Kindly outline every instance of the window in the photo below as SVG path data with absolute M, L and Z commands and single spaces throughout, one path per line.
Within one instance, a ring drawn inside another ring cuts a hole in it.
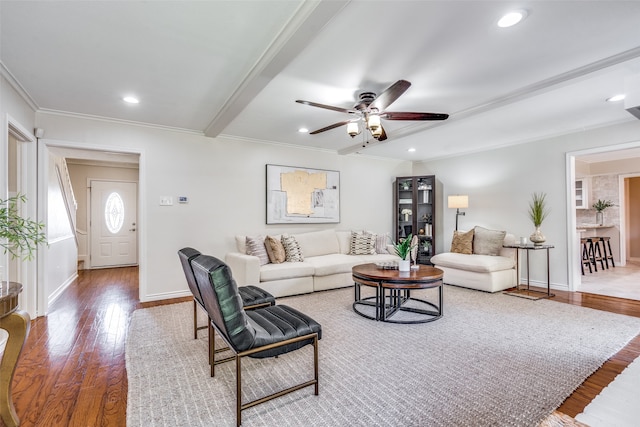
M 109 231 L 114 234 L 118 233 L 122 228 L 124 220 L 124 205 L 121 196 L 116 192 L 112 192 L 108 197 L 105 206 L 105 222 Z

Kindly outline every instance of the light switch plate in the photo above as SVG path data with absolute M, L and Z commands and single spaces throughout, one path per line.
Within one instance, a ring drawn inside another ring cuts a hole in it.
M 160 200 L 160 205 L 163 206 L 172 206 L 173 204 L 173 198 L 170 196 L 162 196 Z

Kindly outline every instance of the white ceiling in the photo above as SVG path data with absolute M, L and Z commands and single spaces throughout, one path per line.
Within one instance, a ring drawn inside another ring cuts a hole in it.
M 422 160 L 532 141 L 609 124 L 638 120 L 625 110 L 624 102 L 606 103 L 605 98 L 625 91 L 626 78 L 640 75 L 640 1 L 295 1 L 1 1 L 0 6 L 0 71 L 38 110 L 95 116 L 188 130 L 209 135 L 326 149 L 346 154 L 358 151 L 368 155 L 411 160 Z M 300 126 L 314 130 L 349 118 L 346 114 L 294 103 L 297 98 L 351 109 L 360 91 L 380 92 L 401 78 L 413 84 L 388 110 L 449 113 L 451 118 L 442 122 L 414 122 L 382 121 L 389 138 L 383 143 L 373 142 L 363 150 L 361 135 L 352 140 L 342 127 L 316 135 L 297 133 Z M 520 25 L 502 30 L 495 25 L 503 13 L 513 9 L 527 9 L 528 17 Z M 129 93 L 141 98 L 139 105 L 127 105 L 120 100 Z

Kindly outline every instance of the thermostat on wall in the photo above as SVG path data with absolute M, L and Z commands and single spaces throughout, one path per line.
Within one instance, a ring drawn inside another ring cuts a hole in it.
M 188 197 L 186 196 L 178 196 L 178 202 L 184 204 L 188 203 Z

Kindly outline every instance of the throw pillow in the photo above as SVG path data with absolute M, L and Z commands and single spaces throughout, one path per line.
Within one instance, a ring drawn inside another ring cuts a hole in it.
M 271 236 L 267 236 L 265 240 L 265 245 L 270 262 L 276 264 L 284 262 L 286 259 L 286 255 L 284 247 L 281 242 L 281 241 Z
M 384 233 L 386 234 L 381 234 L 376 236 L 375 245 L 375 252 L 378 254 L 388 254 L 387 245 L 389 241 L 389 237 L 388 233 Z
M 260 236 L 251 237 L 247 235 L 246 240 L 247 255 L 258 256 L 260 261 L 260 265 L 264 265 L 270 263 L 269 257 L 266 250 L 264 237 Z
M 350 248 L 349 255 L 372 255 L 376 253 L 376 235 L 374 234 L 365 232 L 361 233 L 355 232 L 351 232 Z
M 473 247 L 474 231 L 473 229 L 467 232 L 458 231 L 454 231 L 453 239 L 451 245 L 451 249 L 450 251 L 454 253 L 469 254 L 473 254 Z
M 303 262 L 304 258 L 301 250 L 297 241 L 294 236 L 283 234 L 281 238 L 281 241 L 285 251 L 285 260 L 288 262 Z
M 506 231 L 491 230 L 478 226 L 474 227 L 473 252 L 475 254 L 496 256 L 500 254 L 506 234 Z

